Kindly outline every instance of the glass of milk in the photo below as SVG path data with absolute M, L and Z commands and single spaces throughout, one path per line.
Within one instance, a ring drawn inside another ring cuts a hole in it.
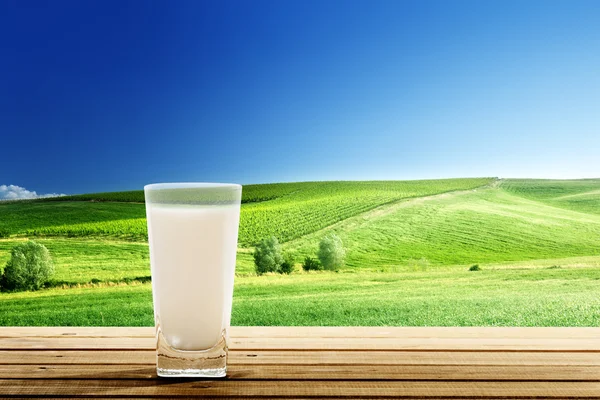
M 225 377 L 228 351 L 228 329 L 230 324 L 242 187 L 236 184 L 206 183 L 163 183 L 144 186 L 145 194 L 151 269 L 154 310 L 157 340 L 157 374 L 164 377 Z

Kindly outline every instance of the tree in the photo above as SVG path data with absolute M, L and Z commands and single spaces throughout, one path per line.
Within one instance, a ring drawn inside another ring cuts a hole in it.
M 49 252 L 45 246 L 31 240 L 24 243 L 16 245 L 11 251 L 11 256 L 5 267 L 0 284 L 4 289 L 11 290 L 38 290 L 47 282 L 54 273 L 54 266 Z
M 341 239 L 334 233 L 323 238 L 320 243 L 317 255 L 322 266 L 327 270 L 336 270 L 340 268 L 344 265 L 345 251 Z
M 275 272 L 279 270 L 284 261 L 280 246 L 276 237 L 271 237 L 262 240 L 256 247 L 253 254 L 256 273 L 259 275 L 269 272 Z

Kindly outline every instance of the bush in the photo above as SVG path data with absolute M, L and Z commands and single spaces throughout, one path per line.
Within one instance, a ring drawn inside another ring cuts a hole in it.
M 0 238 L 8 238 L 10 235 L 10 231 L 6 229 L 0 228 Z
M 474 264 L 476 265 L 472 265 L 469 269 L 469 271 L 480 271 L 481 269 L 478 264 Z
M 49 252 L 45 246 L 34 241 L 27 241 L 27 242 L 17 245 L 11 250 L 11 257 L 7 263 L 3 273 L 0 285 L 3 289 L 10 290 L 38 290 L 47 282 L 54 273 L 54 267 Z
M 319 244 L 319 249 L 317 255 L 320 262 L 324 269 L 329 270 L 336 270 L 344 265 L 345 251 L 341 240 L 336 234 L 331 234 L 331 235 L 324 237 Z
M 253 254 L 256 273 L 259 275 L 269 272 L 275 272 L 279 270 L 284 261 L 280 246 L 277 239 L 275 237 L 271 237 L 262 240 L 255 249 Z
M 318 260 L 311 257 L 306 257 L 302 265 L 303 270 L 307 271 L 314 270 L 320 270 L 323 268 Z
M 283 256 L 284 260 L 282 264 L 280 266 L 278 272 L 282 273 L 283 274 L 288 274 L 292 273 L 294 269 L 295 261 L 293 254 L 289 253 L 288 253 Z

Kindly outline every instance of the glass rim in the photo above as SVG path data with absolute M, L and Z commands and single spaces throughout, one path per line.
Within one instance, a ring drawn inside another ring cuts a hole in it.
M 144 190 L 165 190 L 188 189 L 215 189 L 236 190 L 240 190 L 242 187 L 242 185 L 233 183 L 228 183 L 194 182 L 172 182 L 170 183 L 157 183 L 149 184 L 144 186 Z

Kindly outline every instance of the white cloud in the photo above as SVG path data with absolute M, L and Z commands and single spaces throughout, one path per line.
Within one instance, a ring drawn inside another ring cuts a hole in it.
M 46 194 L 42 194 L 38 195 L 35 191 L 30 191 L 22 187 L 14 185 L 0 185 L 0 201 L 5 200 L 9 200 L 32 199 L 38 198 L 53 197 L 64 196 L 64 194 L 52 193 Z

